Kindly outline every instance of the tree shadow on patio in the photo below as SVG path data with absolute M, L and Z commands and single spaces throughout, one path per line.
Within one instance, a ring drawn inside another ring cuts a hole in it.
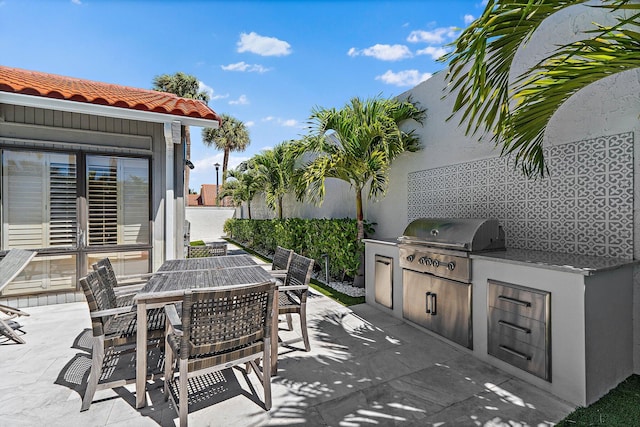
M 385 327 L 379 327 L 352 312 L 345 311 L 327 314 L 313 318 L 310 323 L 314 338 L 312 352 L 282 359 L 274 383 L 286 387 L 287 401 L 275 401 L 270 416 L 270 425 L 289 425 L 293 424 L 362 426 L 377 425 L 439 425 L 451 423 L 457 425 L 483 425 L 490 422 L 499 425 L 550 425 L 564 416 L 565 406 L 548 394 L 508 375 L 465 352 L 404 323 L 384 319 Z

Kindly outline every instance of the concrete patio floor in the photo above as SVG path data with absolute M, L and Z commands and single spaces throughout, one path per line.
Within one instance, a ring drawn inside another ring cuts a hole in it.
M 374 426 L 398 425 L 407 426 L 551 426 L 573 410 L 573 406 L 500 370 L 479 361 L 466 352 L 365 304 L 346 308 L 324 296 L 314 293 L 309 300 L 309 324 L 312 350 L 308 353 L 298 348 L 280 347 L 278 375 L 272 378 L 273 408 L 268 412 L 263 409 L 263 391 L 253 373 L 247 377 L 241 369 L 225 370 L 213 395 L 211 404 L 189 414 L 190 425 L 197 426 Z M 0 426 L 177 426 L 177 414 L 163 398 L 161 379 L 148 382 L 148 406 L 140 410 L 135 409 L 134 386 L 98 391 L 89 410 L 81 414 L 80 409 L 90 358 L 87 346 L 90 334 L 88 309 L 84 302 L 28 308 L 31 317 L 21 318 L 27 344 L 11 344 L 0 339 Z M 294 315 L 294 329 L 299 326 Z M 290 332 L 280 334 L 285 340 Z

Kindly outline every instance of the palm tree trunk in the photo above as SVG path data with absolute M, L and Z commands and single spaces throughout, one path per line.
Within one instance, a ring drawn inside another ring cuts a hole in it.
M 357 231 L 357 241 L 361 241 L 364 237 L 364 224 L 362 192 L 362 188 L 356 188 L 356 209 Z
M 222 175 L 222 183 L 223 187 L 226 181 L 228 163 L 230 153 L 230 149 L 227 147 L 225 147 L 224 152 L 223 162 Z

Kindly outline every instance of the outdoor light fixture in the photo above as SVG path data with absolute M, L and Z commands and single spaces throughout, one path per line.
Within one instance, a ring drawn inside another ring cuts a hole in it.
M 189 159 L 186 159 L 185 162 L 186 166 L 190 167 L 188 168 L 190 169 L 194 169 L 195 166 L 194 165 Z
M 219 163 L 215 163 L 214 165 L 216 172 L 216 206 L 220 205 L 219 204 L 219 169 L 220 165 Z

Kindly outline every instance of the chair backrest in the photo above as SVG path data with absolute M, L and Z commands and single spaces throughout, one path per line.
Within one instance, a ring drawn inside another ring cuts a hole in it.
M 79 280 L 88 304 L 90 312 L 95 312 L 103 310 L 111 309 L 116 307 L 116 299 L 112 288 L 104 283 L 102 278 L 106 272 L 99 270 L 105 270 L 105 267 L 100 267 L 98 271 L 91 271 L 83 278 Z M 100 317 L 92 319 L 93 334 L 96 336 L 104 335 L 104 319 Z
M 224 352 L 249 346 L 270 336 L 272 311 L 274 298 L 275 283 L 270 281 L 258 284 L 215 290 L 190 290 L 185 293 L 182 306 L 182 320 L 183 336 L 180 343 L 180 358 L 185 359 L 190 357 L 212 353 Z
M 227 254 L 227 243 L 225 242 L 216 242 L 206 245 L 209 247 L 210 251 L 210 256 L 226 256 Z
M 9 250 L 6 254 L 0 261 L 0 291 L 15 278 L 28 264 L 37 253 L 38 252 L 15 248 Z
M 294 253 L 291 260 L 284 283 L 285 287 L 289 285 L 293 285 L 297 286 L 309 284 L 315 261 L 311 259 L 298 254 Z
M 273 258 L 272 265 L 272 270 L 287 270 L 293 254 L 293 250 L 287 249 L 277 245 Z
M 216 243 L 204 245 L 196 246 L 187 246 L 187 257 L 191 258 L 221 256 L 227 255 L 227 245 L 225 241 L 221 243 L 217 242 Z
M 103 281 L 107 285 L 113 289 L 118 286 L 117 277 L 115 271 L 109 258 L 103 258 L 92 265 L 94 270 L 99 272 Z

